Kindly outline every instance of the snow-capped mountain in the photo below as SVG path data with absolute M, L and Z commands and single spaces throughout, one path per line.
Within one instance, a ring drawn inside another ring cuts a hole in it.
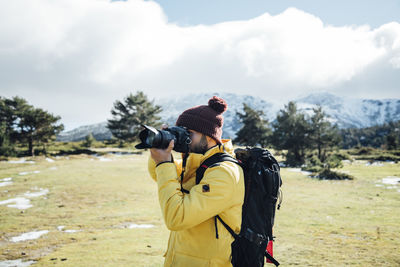
M 394 99 L 375 100 L 365 99 L 357 99 L 346 97 L 337 96 L 330 93 L 323 92 L 321 93 L 314 93 L 292 100 L 296 102 L 299 110 L 303 111 L 308 114 L 312 114 L 312 108 L 321 105 L 325 113 L 329 115 L 329 120 L 333 123 L 337 123 L 340 128 L 358 127 L 357 128 L 367 127 L 387 122 L 400 120 L 400 99 Z M 279 110 L 284 108 L 284 104 L 274 102 L 258 97 L 247 95 L 241 95 L 230 93 L 215 93 L 213 94 L 206 93 L 202 94 L 195 94 L 172 98 L 156 99 L 155 103 L 162 106 L 163 110 L 161 114 L 163 122 L 169 125 L 174 125 L 179 114 L 186 109 L 198 105 L 207 105 L 208 99 L 215 95 L 219 96 L 225 99 L 228 104 L 228 108 L 224 115 L 224 119 L 223 138 L 234 138 L 237 131 L 241 128 L 241 124 L 237 119 L 236 112 L 243 112 L 243 103 L 248 104 L 251 108 L 263 111 L 266 119 L 270 122 L 274 121 Z M 111 139 L 111 133 L 106 127 L 107 122 L 103 122 L 97 124 L 82 126 L 70 131 L 61 133 L 56 140 L 65 141 L 73 141 L 82 140 L 91 132 L 97 140 Z
M 272 104 L 263 99 L 247 95 L 240 95 L 229 93 L 215 93 L 213 94 L 195 94 L 172 99 L 162 99 L 157 103 L 163 107 L 163 111 L 161 114 L 162 120 L 169 125 L 174 125 L 178 117 L 184 110 L 197 105 L 207 105 L 209 99 L 215 95 L 223 98 L 227 102 L 228 108 L 224 114 L 223 112 L 224 119 L 223 134 L 223 138 L 234 138 L 236 132 L 241 128 L 241 124 L 236 115 L 236 112 L 243 112 L 243 103 L 245 103 L 254 109 L 261 110 L 266 114 L 265 118 L 271 120 L 276 116 L 275 112 L 279 107 Z M 272 114 L 270 110 L 274 110 Z
M 60 141 L 79 141 L 84 140 L 87 135 L 91 133 L 95 139 L 100 141 L 104 140 L 108 140 L 111 139 L 112 135 L 111 133 L 106 126 L 107 126 L 107 122 L 102 122 L 100 123 L 82 126 L 79 127 L 69 131 L 60 133 L 55 140 Z
M 295 100 L 298 105 L 299 109 L 303 110 L 307 113 L 312 113 L 312 108 L 317 105 L 321 105 L 324 111 L 331 117 L 330 121 L 338 124 L 339 128 L 352 128 L 350 127 L 362 128 L 394 121 L 400 120 L 400 99 L 386 99 L 378 100 L 349 98 L 337 96 L 330 93 L 322 92 L 324 93 L 315 93 L 299 99 Z

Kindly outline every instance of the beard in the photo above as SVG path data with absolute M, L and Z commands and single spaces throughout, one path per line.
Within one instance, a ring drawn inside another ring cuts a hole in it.
M 207 139 L 205 135 L 202 135 L 202 136 L 199 142 L 195 144 L 192 144 L 190 148 L 190 152 L 193 153 L 204 154 L 208 149 L 208 144 Z

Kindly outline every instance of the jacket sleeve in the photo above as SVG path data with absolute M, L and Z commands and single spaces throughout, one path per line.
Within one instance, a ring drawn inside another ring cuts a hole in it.
M 149 156 L 148 161 L 148 171 L 151 177 L 154 181 L 157 181 L 156 168 L 156 164 L 154 160 L 153 160 L 151 156 Z M 177 159 L 173 158 L 173 161 L 176 167 L 178 175 L 180 175 L 180 174 L 182 170 L 182 161 L 181 159 Z
M 189 194 L 185 194 L 180 191 L 180 184 L 178 178 L 178 174 L 173 163 L 163 163 L 157 167 L 155 171 L 157 177 L 159 200 L 162 212 L 167 228 L 174 231 L 183 230 L 197 225 L 229 208 L 232 204 L 231 200 L 234 193 L 235 184 L 235 180 L 231 171 L 221 165 L 216 167 L 211 168 L 206 171 L 202 180 L 199 184 L 192 187 Z

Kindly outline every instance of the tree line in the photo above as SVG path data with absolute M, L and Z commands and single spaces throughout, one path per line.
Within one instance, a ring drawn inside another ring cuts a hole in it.
M 233 141 L 239 145 L 271 147 L 279 151 L 285 151 L 286 163 L 292 166 L 301 166 L 305 164 L 313 166 L 322 166 L 335 167 L 340 165 L 340 158 L 332 152 L 345 146 L 349 143 L 358 145 L 367 143 L 354 141 L 357 134 L 355 129 L 339 129 L 337 124 L 332 124 L 327 114 L 323 111 L 321 105 L 313 108 L 311 116 L 299 110 L 295 102 L 291 101 L 279 111 L 274 122 L 268 122 L 263 111 L 251 108 L 247 103 L 243 103 L 243 112 L 235 113 L 242 125 Z M 135 94 L 130 94 L 122 101 L 117 100 L 114 104 L 112 111 L 113 119 L 108 120 L 108 127 L 114 136 L 122 142 L 127 141 L 138 141 L 138 134 L 142 129 L 141 124 L 151 125 L 158 128 L 161 124 L 159 114 L 162 110 L 160 106 L 149 100 L 145 94 L 139 91 Z M 396 122 L 397 127 L 390 127 L 392 132 L 382 137 L 379 144 L 381 148 L 394 149 L 399 148 L 399 141 L 398 132 L 400 122 Z M 347 134 L 350 130 L 352 135 Z M 363 131 L 361 128 L 356 131 Z
M 264 146 L 268 145 L 273 148 L 280 151 L 286 151 L 286 163 L 292 166 L 296 166 L 304 164 L 313 151 L 316 151 L 316 157 L 321 162 L 326 162 L 328 158 L 329 152 L 338 147 L 340 141 L 340 137 L 337 125 L 333 125 L 329 122 L 328 117 L 320 105 L 313 109 L 313 113 L 310 117 L 305 113 L 299 111 L 295 102 L 291 101 L 279 111 L 275 120 L 271 123 L 264 119 L 264 115 L 263 111 L 258 111 L 251 108 L 245 103 L 243 103 L 243 113 L 238 112 L 237 114 L 243 124 L 242 128 L 238 131 L 237 136 L 234 141 L 242 145 L 253 146 L 259 145 Z M 254 136 L 258 138 L 251 138 Z
M 355 147 L 363 147 L 384 148 L 390 150 L 395 150 L 400 148 L 400 120 L 398 121 L 392 121 L 388 123 L 384 123 L 383 125 L 378 125 L 370 127 L 362 128 L 353 128 L 341 129 L 341 134 L 342 140 L 341 147 L 345 149 Z
M 28 103 L 25 99 L 17 96 L 10 98 L 0 97 L 0 155 L 11 156 L 17 155 L 16 154 L 15 146 L 18 144 L 27 147 L 27 155 L 34 155 L 35 146 L 42 146 L 45 153 L 46 153 L 46 145 L 50 142 L 55 140 L 57 134 L 64 130 L 64 125 L 58 122 L 61 118 L 60 116 L 56 116 L 40 108 L 36 108 Z
M 311 116 L 299 110 L 295 102 L 291 101 L 278 112 L 276 119 L 270 122 L 266 119 L 263 111 L 251 108 L 247 103 L 243 103 L 243 111 L 235 113 L 242 126 L 236 134 L 235 143 L 240 145 L 269 147 L 279 151 L 284 151 L 287 165 L 300 166 L 311 161 L 316 165 L 332 164 L 332 151 L 339 148 L 348 148 L 356 146 L 372 146 L 390 149 L 399 149 L 399 136 L 400 122 L 392 122 L 383 126 L 377 126 L 361 129 L 339 129 L 337 125 L 330 122 L 327 114 L 323 111 L 321 105 L 313 108 Z M 9 99 L 0 96 L 0 155 L 10 156 L 15 155 L 15 145 L 26 146 L 28 155 L 34 155 L 35 146 L 40 146 L 46 154 L 46 145 L 56 139 L 56 135 L 60 133 L 64 128 L 63 124 L 59 123 L 60 116 L 56 116 L 42 109 L 33 107 L 24 99 L 17 96 Z M 149 100 L 141 90 L 133 94 L 131 93 L 122 100 L 116 100 L 111 110 L 111 119 L 107 119 L 107 127 L 115 138 L 122 144 L 126 142 L 138 142 L 138 134 L 142 129 L 141 124 L 146 124 L 157 128 L 162 125 L 160 114 L 162 107 Z M 89 146 L 95 141 L 92 135 L 86 138 L 85 146 Z

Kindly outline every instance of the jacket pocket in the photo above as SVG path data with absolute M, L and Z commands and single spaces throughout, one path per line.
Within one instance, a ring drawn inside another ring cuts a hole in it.
M 173 256 L 172 265 L 170 266 L 175 267 L 185 267 L 189 266 L 204 267 L 209 267 L 210 265 L 210 260 L 208 259 L 200 258 L 193 256 L 185 254 L 179 252 L 175 252 Z

